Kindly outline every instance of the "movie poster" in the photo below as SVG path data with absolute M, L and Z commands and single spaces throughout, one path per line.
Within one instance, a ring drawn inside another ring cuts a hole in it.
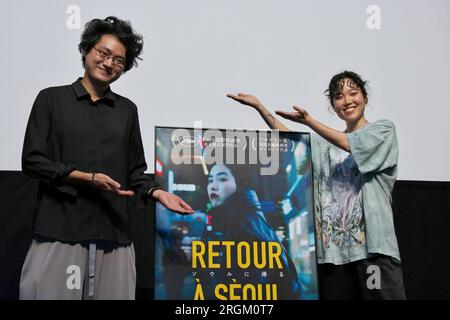
M 312 171 L 309 133 L 250 130 L 222 130 L 216 129 L 155 127 L 155 178 L 163 188 L 183 198 L 196 212 L 191 215 L 177 215 L 159 204 L 156 209 L 155 274 L 155 299 L 188 300 L 318 300 L 317 271 L 315 241 Z

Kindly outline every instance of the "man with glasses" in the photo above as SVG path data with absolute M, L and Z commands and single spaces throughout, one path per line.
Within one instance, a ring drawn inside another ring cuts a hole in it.
M 86 24 L 79 46 L 85 71 L 84 76 L 70 85 L 48 88 L 41 91 L 35 100 L 28 123 L 23 147 L 22 164 L 23 172 L 39 180 L 39 196 L 33 223 L 34 237 L 22 269 L 20 292 L 20 299 L 134 299 L 136 278 L 134 249 L 131 240 L 131 225 L 130 216 L 134 203 L 130 197 L 136 194 L 145 202 L 151 199 L 158 201 L 170 210 L 182 214 L 194 213 L 191 207 L 180 198 L 163 190 L 144 173 L 147 168 L 144 156 L 136 106 L 132 101 L 111 91 L 110 85 L 136 64 L 143 47 L 142 37 L 134 32 L 129 22 L 112 17 L 103 20 L 93 19 Z

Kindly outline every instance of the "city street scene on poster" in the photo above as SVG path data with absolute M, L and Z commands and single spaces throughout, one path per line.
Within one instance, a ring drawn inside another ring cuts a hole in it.
M 155 274 L 155 299 L 211 300 L 305 300 L 318 299 L 317 272 L 315 241 L 312 170 L 309 133 L 250 130 L 222 130 L 216 129 L 155 127 L 155 177 L 161 187 L 183 198 L 195 211 L 193 215 L 178 216 L 159 204 L 156 209 Z

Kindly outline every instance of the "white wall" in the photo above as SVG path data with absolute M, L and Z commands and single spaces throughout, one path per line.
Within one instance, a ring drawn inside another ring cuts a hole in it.
M 258 96 L 270 110 L 289 109 L 294 104 L 303 105 L 314 117 L 331 126 L 343 130 L 343 123 L 328 111 L 328 102 L 323 93 L 333 75 L 346 69 L 355 71 L 370 81 L 371 89 L 366 117 L 371 121 L 386 117 L 395 122 L 400 143 L 399 180 L 418 180 L 450 181 L 449 150 L 450 90 L 450 2 L 446 0 L 381 0 L 375 1 L 355 0 L 329 1 L 269 0 L 164 0 L 119 1 L 3 0 L 0 4 L 0 34 L 2 42 L 0 65 L 0 84 L 2 100 L 0 114 L 1 170 L 20 170 L 21 147 L 28 115 L 37 92 L 45 87 L 70 83 L 83 74 L 77 47 L 83 26 L 90 19 L 114 15 L 132 22 L 134 28 L 143 35 L 145 42 L 143 60 L 137 69 L 133 69 L 112 86 L 113 90 L 130 98 L 138 105 L 142 132 L 149 169 L 153 171 L 154 125 L 193 127 L 195 121 L 202 121 L 204 127 L 225 128 L 267 128 L 254 111 L 241 106 L 225 97 L 226 93 L 249 92 Z M 289 123 L 291 130 L 308 131 L 305 127 Z

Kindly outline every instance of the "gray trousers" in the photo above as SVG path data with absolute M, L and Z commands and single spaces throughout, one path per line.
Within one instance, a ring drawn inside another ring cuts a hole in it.
M 136 283 L 135 254 L 133 244 L 127 245 L 122 245 L 104 241 L 94 241 L 78 243 L 66 243 L 37 236 L 33 240 L 23 265 L 20 283 L 20 300 L 80 300 L 85 299 L 106 300 L 134 300 Z

